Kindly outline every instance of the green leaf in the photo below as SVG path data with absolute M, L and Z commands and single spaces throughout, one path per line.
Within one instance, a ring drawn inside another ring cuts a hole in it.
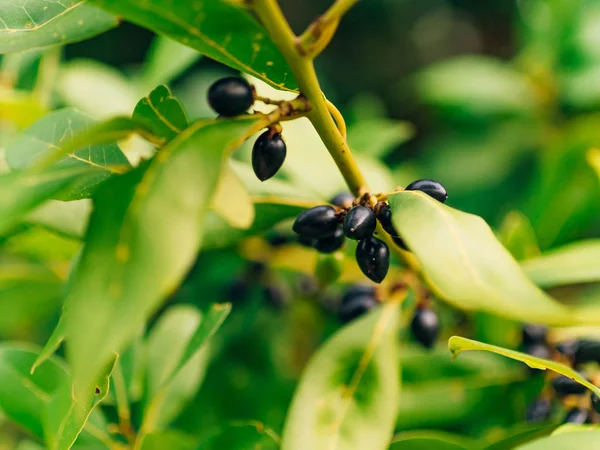
M 525 76 L 514 69 L 509 65 L 499 60 L 478 56 L 463 56 L 436 64 L 427 68 L 416 76 L 415 84 L 418 94 L 424 102 L 455 114 L 473 116 L 506 115 L 520 115 L 530 113 L 536 106 L 536 97 L 533 87 Z
M 223 449 L 234 450 L 248 450 L 252 449 L 269 450 L 278 450 L 280 439 L 273 431 L 260 422 L 252 421 L 235 423 L 223 428 L 201 443 L 195 450 L 219 450 Z
M 227 0 L 199 0 L 193 3 L 174 0 L 154 0 L 142 3 L 136 0 L 91 0 L 91 3 L 128 20 L 178 41 L 217 61 L 254 76 L 280 89 L 293 90 L 297 87 L 287 63 L 275 45 L 268 37 L 265 31 L 246 9 Z
M 176 416 L 196 392 L 204 375 L 207 359 L 207 352 L 197 352 L 183 370 L 177 370 L 179 361 L 182 357 L 196 329 L 202 321 L 201 313 L 194 307 L 186 305 L 179 305 L 169 309 L 159 320 L 151 330 L 147 340 L 147 381 L 144 418 L 142 428 L 146 433 L 152 431 L 165 428 Z
M 452 336 L 449 340 L 448 345 L 454 359 L 462 352 L 469 350 L 476 350 L 493 352 L 525 363 L 531 368 L 543 370 L 549 369 L 562 375 L 564 375 L 578 382 L 594 392 L 596 395 L 600 395 L 600 389 L 585 379 L 581 374 L 570 367 L 564 365 L 553 361 L 539 358 L 519 352 L 483 343 L 469 339 L 457 336 Z
M 583 431 L 577 431 L 555 435 L 548 436 L 523 445 L 515 448 L 515 450 L 562 450 L 570 448 L 592 449 L 596 447 L 600 438 L 600 431 L 596 430 L 587 430 Z
M 15 123 L 18 127 L 25 127 L 29 125 L 44 116 L 47 112 L 47 108 L 32 94 L 28 92 L 21 92 L 0 88 L 0 119 Z
M 72 152 L 67 148 L 62 148 L 79 132 L 87 129 L 94 124 L 94 119 L 72 108 L 67 108 L 52 113 L 39 120 L 29 128 L 6 149 L 6 162 L 12 170 L 21 170 L 29 167 L 38 160 L 45 158 L 57 152 L 63 152 L 66 156 L 52 168 L 47 170 L 53 173 L 59 169 L 94 169 L 88 175 L 77 180 L 76 185 L 61 197 L 71 200 L 83 198 L 89 196 L 95 186 L 103 181 L 116 171 L 129 167 L 129 162 L 115 143 L 95 145 L 93 142 L 80 150 Z M 110 132 L 116 126 L 111 122 Z M 106 128 L 102 130 L 106 133 L 110 130 Z M 80 141 L 83 145 L 86 141 Z
M 4 415 L 37 437 L 43 438 L 43 412 L 51 397 L 61 383 L 68 379 L 64 366 L 53 359 L 48 360 L 38 368 L 35 374 L 31 375 L 29 370 L 38 353 L 35 347 L 22 344 L 4 343 L 0 345 L 0 385 L 0 408 Z
M 81 239 L 84 235 L 88 219 L 91 212 L 91 201 L 86 199 L 76 201 L 66 202 L 55 200 L 50 200 L 41 205 L 29 213 L 23 220 L 27 224 L 37 225 L 64 236 L 77 239 Z
M 167 86 L 162 85 L 155 88 L 150 94 L 139 101 L 133 113 L 133 119 L 145 125 L 156 136 L 163 139 L 168 142 L 187 127 L 188 123 L 186 115 L 180 102 L 171 93 Z
M 217 213 L 221 217 L 232 227 L 242 229 L 247 229 L 251 227 L 255 218 L 255 214 L 254 205 L 251 197 L 246 188 L 232 167 L 227 165 L 224 169 L 212 202 L 212 207 Z
M 388 450 L 472 450 L 479 447 L 476 442 L 471 439 L 449 433 L 438 431 L 422 430 L 424 431 L 413 431 L 401 433 L 395 436 Z
M 169 83 L 191 67 L 194 63 L 200 59 L 202 55 L 194 49 L 184 45 L 164 36 L 157 36 L 152 40 L 142 72 L 141 77 L 145 90 L 150 89 L 157 85 Z
M 507 318 L 551 324 L 568 324 L 577 321 L 571 311 L 543 292 L 529 280 L 509 253 L 496 239 L 488 225 L 479 217 L 456 210 L 443 204 L 423 193 L 415 191 L 405 191 L 389 196 L 395 226 L 420 264 L 425 277 L 438 296 L 461 309 L 486 311 Z M 449 272 L 450 267 L 458 269 Z
M 116 355 L 93 377 L 80 394 L 75 391 L 70 377 L 66 379 L 52 396 L 45 410 L 45 422 L 44 426 L 45 440 L 49 450 L 67 450 L 71 448 L 88 420 L 93 410 L 104 398 L 107 394 L 109 389 L 109 379 L 117 360 L 117 356 Z M 35 373 L 39 372 L 40 368 Z
M 175 289 L 193 262 L 201 243 L 204 228 L 203 219 L 215 189 L 226 156 L 255 123 L 254 119 L 200 122 L 189 127 L 161 150 L 149 165 L 145 164 L 127 174 L 112 178 L 94 197 L 94 209 L 86 235 L 86 242 L 66 300 L 68 307 L 65 314 L 65 333 L 69 340 L 67 354 L 74 374 L 76 393 L 84 388 L 113 353 L 119 353 L 165 297 Z
M 399 367 L 398 360 L 399 306 L 398 302 L 389 302 L 343 328 L 325 343 L 312 358 L 305 370 L 292 402 L 285 424 L 282 441 L 282 450 L 309 449 L 315 450 L 337 448 L 348 450 L 385 450 L 391 439 L 400 402 Z
M 505 216 L 501 225 L 498 231 L 498 238 L 507 250 L 510 251 L 514 258 L 520 261 L 521 260 L 536 257 L 541 253 L 533 227 L 527 217 L 518 211 L 511 211 Z
M 348 129 L 348 134 L 347 138 L 350 148 L 356 152 L 365 154 L 373 158 L 383 158 L 397 147 L 411 138 L 414 134 L 414 127 L 411 123 L 382 118 L 375 118 L 377 119 L 364 120 L 351 125 Z
M 196 440 L 193 438 L 176 431 L 168 431 L 162 432 L 152 433 L 146 436 L 141 446 L 141 450 L 163 450 L 167 449 L 172 450 L 194 450 L 196 447 Z
M 545 288 L 568 284 L 600 282 L 600 240 L 589 240 L 581 241 L 558 248 L 545 253 L 541 256 L 523 261 L 521 266 L 527 275 L 538 285 Z
M 89 5 L 83 0 L 77 0 L 63 3 L 58 0 L 30 0 L 23 3 L 1 2 L 0 7 L 0 54 L 21 51 L 53 45 L 61 45 L 86 39 L 115 27 L 118 23 L 116 17 L 101 11 Z

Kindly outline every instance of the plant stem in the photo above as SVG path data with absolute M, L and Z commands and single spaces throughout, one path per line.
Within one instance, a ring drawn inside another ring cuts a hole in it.
M 369 191 L 369 187 L 360 170 L 344 138 L 338 129 L 334 120 L 329 111 L 318 81 L 312 59 L 302 56 L 298 49 L 299 38 L 292 31 L 283 14 L 276 0 L 254 0 L 251 4 L 259 18 L 289 64 L 301 92 L 308 100 L 312 108 L 307 116 L 320 136 L 343 176 L 348 186 L 357 197 Z M 338 9 L 346 10 L 358 0 L 344 0 L 339 2 Z
M 135 439 L 135 435 L 131 423 L 131 415 L 126 385 L 121 366 L 118 362 L 112 375 L 117 407 L 117 411 L 119 419 L 119 431 L 131 444 Z

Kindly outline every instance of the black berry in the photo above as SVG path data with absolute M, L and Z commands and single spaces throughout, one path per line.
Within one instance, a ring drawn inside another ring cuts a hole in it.
M 575 364 L 580 364 L 588 362 L 600 362 L 600 341 L 585 340 L 584 339 L 577 341 L 577 346 L 574 357 L 575 357 Z
M 336 251 L 342 247 L 345 241 L 343 229 L 339 226 L 333 235 L 323 238 L 317 240 L 314 246 L 315 249 L 322 253 L 332 253 Z
M 439 318 L 434 311 L 428 308 L 418 308 L 411 322 L 411 329 L 413 334 L 417 341 L 427 348 L 432 348 L 439 334 L 440 328 Z
M 574 357 L 576 352 L 579 345 L 579 341 L 573 340 L 567 340 L 569 341 L 564 341 L 559 344 L 555 347 L 557 351 L 558 351 L 564 355 L 571 358 Z
M 400 236 L 399 234 L 393 225 L 392 220 L 392 214 L 391 209 L 388 205 L 384 205 L 378 212 L 377 218 L 378 218 L 381 224 L 383 229 L 389 234 L 394 237 Z
M 352 300 L 346 303 L 342 303 L 338 313 L 340 321 L 346 323 L 356 318 L 361 316 L 369 311 L 378 305 L 378 302 L 373 297 L 367 296 L 360 296 L 352 298 Z
M 447 200 L 448 196 L 447 192 L 443 185 L 437 181 L 426 179 L 420 179 L 422 180 L 417 180 L 409 184 L 404 190 L 418 190 L 423 192 L 437 200 L 443 203 Z
M 336 195 L 330 201 L 330 203 L 336 206 L 344 208 L 351 208 L 354 200 L 355 199 L 353 195 L 352 194 L 348 192 L 344 192 Z
M 361 240 L 370 237 L 376 229 L 376 220 L 375 213 L 369 208 L 362 206 L 358 206 L 351 209 L 346 215 L 344 221 L 344 234 L 349 238 L 356 240 Z
M 410 251 L 409 250 L 406 244 L 402 238 L 398 237 L 392 237 L 393 242 L 400 248 L 406 251 Z
M 292 242 L 292 237 L 281 234 L 275 233 L 270 233 L 265 236 L 265 239 L 271 247 L 280 247 L 289 243 Z
M 538 343 L 534 343 L 526 346 L 525 345 L 524 352 L 532 356 L 543 359 L 551 359 L 551 352 L 549 348 L 544 344 Z
M 298 234 L 305 237 L 317 239 L 327 237 L 333 235 L 338 228 L 339 221 L 338 220 L 335 209 L 330 206 L 327 205 L 314 207 L 302 212 L 296 219 L 292 228 Z
M 576 381 L 564 375 L 560 375 L 552 380 L 552 386 L 557 394 L 566 395 L 581 394 L 585 393 L 587 388 L 583 385 Z
M 551 411 L 551 403 L 549 399 L 543 398 L 539 398 L 532 403 L 527 410 L 526 417 L 527 421 L 534 422 L 542 421 L 546 420 L 550 417 Z
M 268 130 L 259 136 L 254 145 L 252 151 L 252 166 L 255 174 L 260 181 L 264 181 L 274 176 L 283 164 L 286 156 L 286 145 L 280 134 L 270 130 Z
M 579 408 L 572 408 L 567 414 L 563 422 L 564 423 L 569 423 L 580 424 L 589 423 L 590 419 L 589 411 Z
M 208 102 L 215 111 L 222 116 L 227 117 L 232 117 L 237 116 L 246 112 L 254 102 L 252 87 L 245 79 L 237 77 L 227 77 L 219 80 L 212 84 L 208 92 Z
M 389 249 L 385 243 L 374 237 L 370 237 L 360 241 L 356 249 L 356 258 L 358 265 L 361 270 L 368 278 L 377 283 L 381 283 L 385 277 L 388 271 L 390 263 L 390 258 Z
M 525 324 L 522 329 L 522 341 L 524 345 L 528 345 L 538 343 L 545 343 L 548 331 L 547 327 L 541 325 L 533 324 Z
M 298 235 L 297 239 L 298 243 L 303 246 L 313 248 L 316 243 L 316 239 L 310 238 L 303 236 Z
M 247 296 L 249 287 L 247 282 L 242 279 L 235 279 L 231 284 L 228 289 L 227 297 L 230 302 L 234 303 L 238 302 L 243 299 Z
M 350 301 L 355 297 L 364 296 L 369 296 L 375 298 L 376 290 L 375 286 L 367 284 L 356 284 L 349 287 L 345 292 L 341 300 L 342 304 L 346 303 Z
M 591 405 L 596 412 L 600 414 L 600 399 L 596 394 L 592 394 L 591 397 Z

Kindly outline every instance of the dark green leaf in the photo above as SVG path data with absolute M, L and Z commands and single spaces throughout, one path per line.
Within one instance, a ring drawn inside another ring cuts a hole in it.
M 542 287 L 550 287 L 567 284 L 588 283 L 600 281 L 600 240 L 587 240 L 571 244 L 545 253 L 541 256 L 524 261 L 521 265 L 526 274 L 537 284 Z
M 4 2 L 0 3 L 0 54 L 20 51 L 54 45 L 61 45 L 86 39 L 115 27 L 117 23 L 116 17 L 101 11 L 89 5 L 83 0 L 75 0 L 67 3 L 56 0 L 31 0 L 22 3 Z
M 65 332 L 69 339 L 67 353 L 73 371 L 77 392 L 84 388 L 112 355 L 121 351 L 152 312 L 166 296 L 174 290 L 191 265 L 200 246 L 204 228 L 203 219 L 217 184 L 225 157 L 254 124 L 254 119 L 210 122 L 199 122 L 189 127 L 159 152 L 149 166 L 145 164 L 125 175 L 115 177 L 94 197 L 94 209 L 87 232 L 85 246 L 66 301 Z
M 52 113 L 39 120 L 29 128 L 6 149 L 6 157 L 7 163 L 11 169 L 16 170 L 28 168 L 53 155 L 66 156 L 51 168 L 46 168 L 45 172 L 53 173 L 60 169 L 93 169 L 87 176 L 79 178 L 70 192 L 62 195 L 63 199 L 73 200 L 89 196 L 95 186 L 103 181 L 113 173 L 121 171 L 129 167 L 129 163 L 117 145 L 113 143 L 106 144 L 107 140 L 113 142 L 123 136 L 123 124 L 119 122 L 111 122 L 109 126 L 102 124 L 100 130 L 94 129 L 94 133 L 88 134 L 87 130 L 95 123 L 94 119 L 72 108 L 66 108 Z M 72 138 L 81 132 L 85 132 L 86 138 L 82 140 Z M 107 132 L 111 137 L 114 132 L 114 139 L 106 136 Z M 98 135 L 102 135 L 102 139 L 95 140 Z M 75 141 L 77 145 L 73 146 L 71 141 Z M 132 126 L 128 123 L 127 128 Z
M 282 439 L 282 448 L 286 450 L 307 449 L 316 450 L 338 448 L 348 450 L 385 450 L 391 439 L 400 402 L 399 368 L 398 359 L 399 306 L 397 302 L 390 302 L 344 327 L 324 344 L 311 359 L 299 384 L 287 417 Z
M 297 87 L 287 63 L 275 45 L 268 37 L 265 31 L 247 11 L 240 5 L 227 0 L 199 0 L 195 2 L 183 2 L 176 0 L 153 0 L 143 3 L 136 0 L 91 0 L 91 3 L 119 16 L 164 35 L 193 48 L 213 59 L 254 76 L 280 89 L 293 90 Z
M 549 369 L 573 379 L 593 391 L 596 395 L 600 395 L 600 389 L 588 381 L 581 374 L 570 367 L 553 361 L 539 358 L 523 353 L 508 349 L 503 348 L 456 336 L 452 336 L 449 341 L 449 348 L 455 359 L 462 351 L 473 350 L 490 351 L 525 363 L 530 367 L 543 370 Z
M 44 430 L 46 444 L 50 450 L 66 450 L 70 449 L 81 432 L 94 408 L 101 402 L 108 393 L 110 376 L 117 361 L 116 354 L 97 374 L 92 377 L 80 394 L 74 390 L 71 378 L 65 379 L 53 394 L 45 410 Z M 34 373 L 39 372 L 42 366 Z
M 568 324 L 577 321 L 572 312 L 539 289 L 529 280 L 509 253 L 497 240 L 488 225 L 479 217 L 455 210 L 418 191 L 404 191 L 389 196 L 394 218 L 395 226 L 419 262 L 429 284 L 440 297 L 461 309 L 485 311 L 512 319 L 551 324 Z M 448 271 L 453 267 L 461 270 Z
M 265 450 L 279 450 L 279 438 L 275 433 L 260 422 L 249 421 L 232 424 L 223 428 L 212 436 L 201 443 L 195 450 L 219 450 L 223 449 L 236 450 L 252 450 L 256 449 Z
M 196 447 L 196 440 L 191 437 L 175 431 L 168 431 L 164 432 L 158 432 L 147 435 L 142 443 L 141 450 L 194 450 Z
M 171 93 L 167 86 L 161 85 L 154 89 L 150 94 L 139 101 L 135 108 L 133 115 L 134 120 L 143 124 L 156 136 L 163 139 L 167 142 L 171 140 L 180 132 L 187 127 L 188 123 L 186 115 L 180 102 Z
M 30 368 L 37 356 L 38 350 L 30 346 L 11 343 L 5 343 L 0 346 L 0 401 L 0 408 L 7 417 L 39 438 L 43 438 L 43 413 L 52 395 L 56 390 L 68 377 L 64 367 L 55 360 L 50 359 L 40 366 L 34 374 L 30 374 Z

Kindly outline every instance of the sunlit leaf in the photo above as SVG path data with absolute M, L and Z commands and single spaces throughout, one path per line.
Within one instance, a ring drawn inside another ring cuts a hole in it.
M 591 449 L 597 446 L 598 441 L 600 438 L 600 431 L 596 430 L 587 430 L 583 431 L 576 431 L 545 437 L 515 448 L 515 450 L 563 450 L 567 448 L 574 448 Z
M 174 97 L 166 86 L 162 85 L 157 87 L 145 97 L 139 101 L 134 110 L 133 115 L 133 119 L 145 125 L 156 136 L 166 141 L 170 141 L 188 125 L 187 117 L 180 102 Z
M 246 188 L 234 170 L 229 165 L 225 166 L 212 202 L 212 208 L 230 225 L 235 228 L 243 229 L 247 229 L 251 227 L 255 219 L 255 214 L 254 205 L 251 197 Z

